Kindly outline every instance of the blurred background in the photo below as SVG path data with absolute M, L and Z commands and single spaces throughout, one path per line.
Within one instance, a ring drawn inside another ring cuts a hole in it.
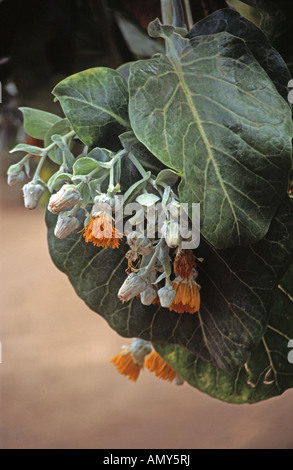
M 18 143 L 29 141 L 22 128 L 22 116 L 17 107 L 28 106 L 62 114 L 59 105 L 53 102 L 51 91 L 58 82 L 70 74 L 95 66 L 117 67 L 126 62 L 149 56 L 162 49 L 162 43 L 148 38 L 146 31 L 147 24 L 160 14 L 160 0 L 126 0 L 122 1 L 74 0 L 27 1 L 1 0 L 0 5 L 0 78 L 2 85 L 2 103 L 0 107 L 0 220 L 1 226 L 0 339 L 2 347 L 2 362 L 0 366 L 0 448 L 5 449 L 165 449 L 293 448 L 291 415 L 293 410 L 293 389 L 278 397 L 253 405 L 231 405 L 212 398 L 187 385 L 177 386 L 160 380 L 146 370 L 135 383 L 120 375 L 109 361 L 129 340 L 119 337 L 103 319 L 88 309 L 76 295 L 66 276 L 55 268 L 48 253 L 44 215 L 45 196 L 42 206 L 32 212 L 24 209 L 20 187 L 9 187 L 6 183 L 7 167 L 19 159 L 8 151 Z M 195 22 L 217 9 L 229 6 L 223 0 L 191 1 Z M 243 14 L 257 23 L 258 17 L 254 9 L 235 0 L 228 4 L 243 8 Z M 48 164 L 42 176 L 49 177 L 53 167 Z

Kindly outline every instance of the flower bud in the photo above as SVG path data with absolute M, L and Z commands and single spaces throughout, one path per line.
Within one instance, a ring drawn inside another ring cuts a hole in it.
M 153 251 L 153 244 L 151 240 L 149 238 L 142 236 L 142 232 L 135 231 L 130 233 L 127 236 L 127 242 L 133 251 L 135 251 L 144 256 L 148 255 L 149 254 Z
M 141 303 L 144 305 L 151 305 L 153 301 L 157 296 L 157 291 L 152 285 L 148 285 L 145 290 L 140 293 Z
M 184 380 L 180 375 L 176 375 L 176 377 L 174 379 L 174 384 L 177 385 L 182 385 L 184 384 Z
M 78 189 L 71 185 L 66 184 L 61 187 L 59 191 L 51 196 L 48 205 L 48 210 L 52 213 L 57 213 L 65 209 L 73 206 L 77 204 L 80 199 L 80 193 Z
M 18 173 L 12 173 L 8 174 L 7 180 L 7 184 L 10 186 L 13 186 L 24 181 L 25 177 L 25 173 L 26 172 L 22 171 Z
M 131 352 L 133 359 L 137 364 L 142 365 L 143 365 L 146 356 L 152 351 L 152 347 L 149 342 L 142 339 L 136 338 L 134 338 L 131 345 L 129 349 Z
M 39 201 L 45 190 L 45 187 L 38 183 L 30 182 L 23 186 L 22 190 L 24 198 L 24 203 L 25 207 L 29 209 L 33 209 L 37 207 Z
M 173 200 L 168 204 L 168 207 L 167 207 L 169 211 L 171 216 L 177 219 L 179 217 L 180 211 L 180 204 L 178 201 L 177 203 L 175 199 L 171 199 Z
M 144 290 L 145 290 L 147 286 L 147 282 L 140 276 L 138 274 L 132 273 L 131 273 L 126 279 L 120 288 L 118 294 L 118 298 L 125 302 L 138 295 Z
M 166 243 L 170 248 L 174 248 L 179 245 L 180 239 L 180 228 L 178 223 L 172 222 L 171 223 L 167 223 L 163 224 L 162 229 L 162 234 L 165 238 Z
M 13 186 L 24 181 L 25 177 L 25 173 L 23 170 L 23 165 L 19 164 L 14 164 L 16 165 L 12 165 L 8 168 L 7 175 L 7 184 L 11 186 Z
M 102 193 L 104 194 L 99 195 L 94 198 L 94 206 L 98 212 L 98 210 L 100 211 L 102 210 L 106 212 L 114 211 L 115 204 L 115 200 L 113 197 L 106 195 L 108 194 Z
M 56 224 L 54 233 L 57 238 L 62 239 L 66 237 L 75 230 L 79 227 L 80 223 L 78 219 L 76 217 L 68 215 L 68 212 L 64 213 L 60 213 L 58 216 L 57 222 Z
M 176 292 L 171 285 L 166 284 L 166 285 L 158 290 L 158 294 L 160 301 L 160 303 L 162 307 L 169 308 L 171 305 L 175 297 L 176 293 Z

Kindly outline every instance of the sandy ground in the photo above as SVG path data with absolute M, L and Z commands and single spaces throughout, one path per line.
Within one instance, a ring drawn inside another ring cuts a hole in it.
M 186 384 L 178 386 L 160 380 L 146 370 L 135 384 L 118 374 L 109 359 L 119 352 L 121 345 L 130 342 L 114 333 L 102 318 L 90 311 L 75 294 L 66 276 L 57 270 L 50 259 L 46 243 L 46 231 L 42 210 L 28 211 L 17 205 L 11 205 L 10 210 L 1 210 L 1 309 L 0 338 L 2 345 L 2 361 L 0 365 L 1 397 L 1 448 L 6 449 L 172 449 L 293 448 L 292 418 L 293 406 L 293 390 L 288 391 L 281 396 L 255 405 L 230 405 L 209 397 Z

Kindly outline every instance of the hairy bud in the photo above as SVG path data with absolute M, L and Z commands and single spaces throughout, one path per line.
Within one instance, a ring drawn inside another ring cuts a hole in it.
M 7 184 L 11 186 L 13 186 L 24 181 L 25 177 L 25 173 L 23 170 L 23 165 L 17 164 L 13 165 L 12 165 L 8 168 L 7 175 Z
M 23 186 L 22 190 L 24 198 L 24 203 L 25 207 L 29 209 L 33 209 L 37 207 L 39 201 L 45 190 L 45 187 L 39 183 L 29 182 Z
M 147 286 L 147 282 L 140 276 L 137 274 L 131 273 L 126 279 L 120 288 L 118 294 L 118 298 L 122 300 L 124 302 L 129 300 L 138 295 L 143 291 L 145 290 Z
M 151 305 L 154 300 L 157 296 L 157 291 L 152 285 L 148 285 L 146 289 L 140 293 L 141 303 L 144 305 Z
M 49 201 L 48 206 L 48 210 L 52 213 L 57 213 L 67 208 L 72 207 L 78 203 L 80 199 L 80 193 L 77 188 L 71 185 L 65 184 L 61 188 L 58 192 L 52 195 Z
M 176 293 L 176 292 L 171 285 L 166 284 L 166 285 L 158 290 L 158 294 L 160 301 L 160 303 L 162 307 L 169 308 L 171 305 L 175 297 Z
M 68 215 L 68 212 L 64 213 L 60 213 L 58 216 L 57 222 L 55 228 L 54 233 L 57 238 L 62 239 L 66 238 L 67 236 L 78 228 L 80 224 L 79 220 L 76 217 Z

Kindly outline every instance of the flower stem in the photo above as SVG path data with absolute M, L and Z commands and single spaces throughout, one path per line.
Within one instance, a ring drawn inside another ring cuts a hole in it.
M 37 182 L 39 178 L 40 172 L 47 156 L 49 151 L 53 149 L 57 144 L 53 141 L 52 143 L 43 149 L 41 158 L 40 159 L 33 177 L 32 182 L 35 183 Z M 68 140 L 76 134 L 73 130 L 68 133 L 61 138 L 64 141 L 65 145 L 67 140 Z
M 37 183 L 39 179 L 40 172 L 44 163 L 45 159 L 46 159 L 47 155 L 45 152 L 40 159 L 38 163 L 37 167 L 32 180 L 33 183 Z
M 193 24 L 192 10 L 191 12 L 190 0 L 184 0 L 185 13 L 186 17 L 187 25 L 188 30 L 190 30 L 192 27 L 194 23 Z
M 129 152 L 128 157 L 139 172 L 143 178 L 145 178 L 147 177 L 147 173 L 143 167 L 140 163 L 132 153 L 130 153 Z

